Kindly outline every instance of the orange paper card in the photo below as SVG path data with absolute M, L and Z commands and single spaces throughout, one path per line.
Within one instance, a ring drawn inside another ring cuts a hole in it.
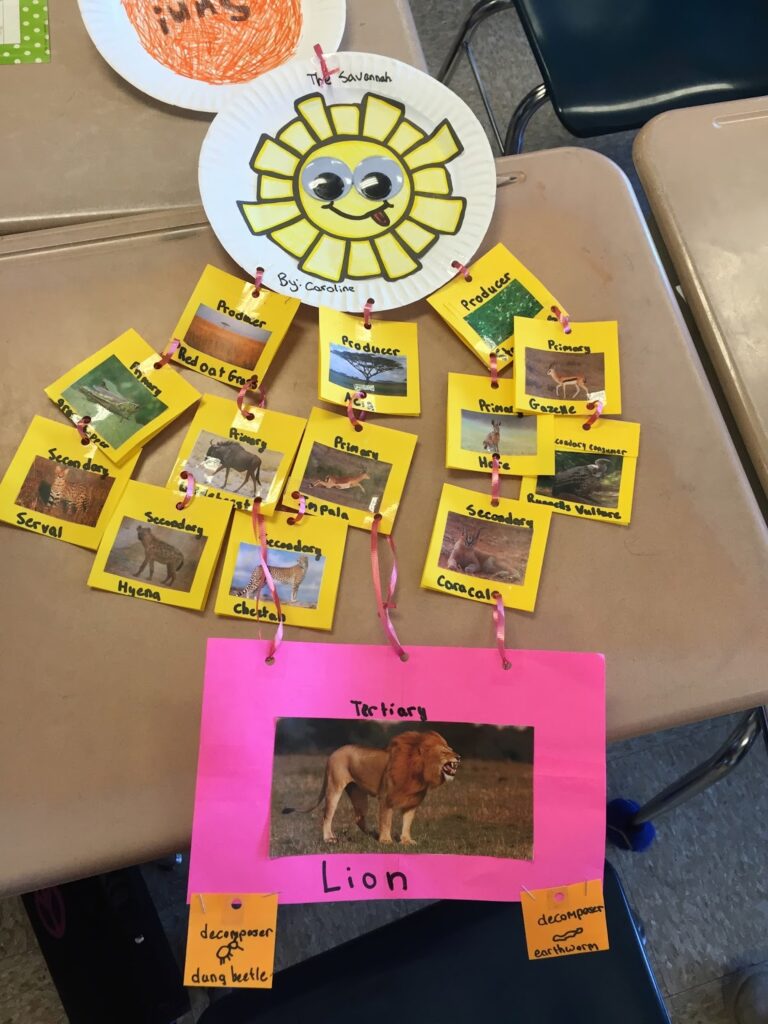
M 520 897 L 523 915 L 529 959 L 535 960 L 609 949 L 602 880 L 597 879 L 571 885 L 523 891 Z
M 190 899 L 190 910 L 184 978 L 185 986 L 271 988 L 274 965 L 278 895 L 274 894 L 250 894 L 235 896 L 228 894 L 193 894 Z

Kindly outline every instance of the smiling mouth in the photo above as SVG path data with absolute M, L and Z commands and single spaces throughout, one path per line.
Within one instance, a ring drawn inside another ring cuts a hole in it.
M 359 221 L 369 218 L 373 219 L 378 225 L 385 227 L 390 225 L 390 220 L 385 211 L 393 206 L 390 202 L 385 201 L 379 208 L 360 215 L 356 215 L 350 214 L 338 209 L 330 202 L 323 206 L 324 209 L 328 209 L 341 216 L 347 219 Z

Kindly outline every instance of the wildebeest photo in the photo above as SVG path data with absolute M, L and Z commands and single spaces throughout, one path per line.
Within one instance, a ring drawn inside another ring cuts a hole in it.
M 440 567 L 459 573 L 505 584 L 524 584 L 525 576 L 533 533 L 531 529 L 503 523 L 489 523 L 454 512 L 448 512 L 438 563 Z
M 259 447 L 226 438 L 203 429 L 199 434 L 183 468 L 192 473 L 198 483 L 203 483 L 232 495 L 252 499 L 256 497 L 266 498 L 275 474 L 282 460 L 284 453 L 267 449 L 259 452 Z
M 317 560 L 313 554 L 284 551 L 268 548 L 267 562 L 281 602 L 298 608 L 313 609 L 317 607 L 326 559 L 323 555 Z M 259 597 L 263 601 L 272 601 L 261 565 L 259 545 L 242 542 L 239 547 L 229 591 L 230 595 L 256 601 Z
M 268 330 L 235 319 L 204 304 L 200 304 L 184 336 L 184 342 L 196 350 L 219 360 L 250 370 L 254 369 L 271 334 Z
M 92 527 L 96 525 L 114 483 L 114 477 L 63 465 L 52 460 L 36 456 L 24 480 L 14 504 L 71 523 Z
M 587 401 L 591 394 L 605 390 L 604 353 L 558 353 L 527 347 L 525 351 L 525 394 L 551 399 Z
M 543 305 L 517 280 L 513 280 L 499 292 L 466 315 L 464 319 L 487 345 L 489 350 L 494 349 L 513 334 L 514 316 L 533 318 L 541 311 Z
M 479 855 L 528 860 L 533 857 L 533 769 L 534 729 L 526 726 L 416 721 L 280 718 L 276 724 L 271 803 L 270 857 L 325 853 L 417 853 Z
M 583 453 L 555 450 L 555 473 L 551 476 L 538 476 L 535 492 L 548 497 L 561 498 L 610 509 L 618 507 L 623 459 L 620 455 L 596 456 Z
M 518 416 L 514 414 L 489 414 L 461 409 L 461 448 L 467 451 L 479 453 L 496 453 L 502 456 L 520 456 L 535 455 L 537 451 L 537 431 L 536 416 Z
M 178 591 L 189 592 L 193 585 L 199 562 L 208 538 L 181 530 L 151 524 L 126 516 L 122 521 L 105 564 L 104 571 L 129 580 L 136 579 L 137 585 L 158 586 Z
M 91 416 L 93 429 L 114 448 L 119 448 L 137 432 L 167 410 L 167 405 L 149 391 L 116 356 L 110 355 L 96 367 L 89 371 L 62 392 L 62 396 L 79 416 Z
M 319 442 L 314 442 L 300 487 L 302 493 L 343 506 L 348 506 L 359 510 L 375 512 L 379 509 L 392 466 L 387 462 L 366 458 L 332 448 Z
M 329 348 L 329 380 L 338 386 L 352 390 L 363 390 L 377 395 L 401 397 L 407 395 L 407 358 L 403 356 L 385 356 L 352 350 L 342 345 L 331 344 Z

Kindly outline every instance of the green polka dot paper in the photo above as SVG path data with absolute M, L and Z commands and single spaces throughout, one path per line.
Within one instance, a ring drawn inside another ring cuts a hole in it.
M 10 65 L 44 63 L 50 62 L 50 48 L 47 0 L 0 0 L 0 65 Z

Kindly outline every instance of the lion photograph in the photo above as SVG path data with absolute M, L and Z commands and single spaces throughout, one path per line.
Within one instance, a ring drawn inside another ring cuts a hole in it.
M 524 726 L 387 720 L 280 718 L 276 724 L 271 802 L 270 857 L 326 853 L 386 852 L 479 855 L 531 860 L 533 856 L 533 728 Z

